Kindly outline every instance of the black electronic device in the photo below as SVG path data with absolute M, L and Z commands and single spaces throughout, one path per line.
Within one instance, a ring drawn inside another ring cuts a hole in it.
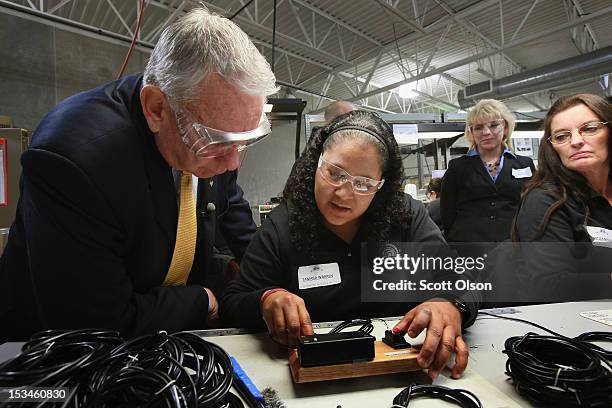
M 299 340 L 298 349 L 299 360 L 302 367 L 308 367 L 335 364 L 350 363 L 361 361 L 370 361 L 374 359 L 375 353 L 375 349 L 374 345 L 375 337 L 360 331 L 344 332 L 301 336 Z
M 402 331 L 396 333 L 390 330 L 385 330 L 385 336 L 381 339 L 384 343 L 395 349 L 401 349 L 410 348 L 411 344 L 406 341 L 404 337 L 406 333 Z

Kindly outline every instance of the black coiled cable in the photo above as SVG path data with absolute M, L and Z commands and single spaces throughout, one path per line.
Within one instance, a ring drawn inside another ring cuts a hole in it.
M 482 404 L 475 394 L 469 391 L 461 389 L 454 389 L 442 386 L 425 384 L 421 385 L 416 384 L 412 384 L 400 392 L 393 400 L 393 407 L 408 407 L 410 400 L 422 397 L 426 397 L 443 400 L 452 403 L 456 404 L 463 408 L 482 408 Z
M 220 408 L 244 407 L 242 402 L 229 391 L 232 384 L 232 364 L 224 350 L 192 333 L 183 332 L 170 335 L 163 332 L 136 338 L 125 342 L 117 332 L 103 330 L 89 329 L 70 331 L 47 331 L 36 334 L 23 346 L 21 355 L 0 365 L 0 387 L 34 386 L 43 387 L 67 387 L 70 391 L 67 399 L 62 402 L 43 402 L 39 406 L 64 408 L 85 406 L 100 407 L 145 406 L 149 407 L 194 408 L 201 406 Z M 0 407 L 4 407 L 33 406 L 29 403 L 4 402 Z
M 507 338 L 504 352 L 508 357 L 506 364 L 506 373 L 513 381 L 519 393 L 537 404 L 546 404 L 551 406 L 576 407 L 612 407 L 612 352 L 597 345 L 592 342 L 612 342 L 612 332 L 586 332 L 574 338 L 567 337 L 528 320 L 482 312 L 478 314 L 529 324 L 547 332 L 552 335 L 540 335 L 533 333 Z
M 594 332 L 586 332 L 574 338 L 574 340 L 580 341 L 584 345 L 601 356 L 608 361 L 612 363 L 612 350 L 607 350 L 592 343 L 595 342 L 607 342 L 612 343 L 612 331 L 608 332 L 601 332 L 598 331 Z
M 499 315 L 487 312 L 479 311 L 478 314 L 508 320 L 519 322 L 531 325 L 549 333 L 556 337 L 567 339 L 572 339 L 582 343 L 586 347 L 597 353 L 604 359 L 608 361 L 612 361 L 612 350 L 607 350 L 592 343 L 594 342 L 608 342 L 612 343 L 612 332 L 602 332 L 598 331 L 581 333 L 578 337 L 570 338 L 556 332 L 538 324 L 524 319 L 517 318 Z
M 553 406 L 574 407 L 612 407 L 612 365 L 590 347 L 579 341 L 568 338 L 529 333 L 524 336 L 511 337 L 506 340 L 504 353 L 509 357 L 506 363 L 506 373 L 514 382 L 518 391 L 532 401 L 541 404 L 549 404 Z

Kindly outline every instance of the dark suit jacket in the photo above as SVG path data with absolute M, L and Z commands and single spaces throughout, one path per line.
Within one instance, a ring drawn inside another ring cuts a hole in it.
M 31 146 L 22 156 L 21 194 L 16 215 L 0 265 L 0 337 L 22 338 L 40 329 L 94 327 L 114 328 L 129 336 L 162 329 L 170 331 L 204 327 L 208 308 L 208 299 L 203 284 L 217 290 L 221 281 L 211 258 L 216 231 L 221 232 L 235 255 L 241 257 L 255 229 L 249 205 L 244 199 L 233 172 L 199 180 L 198 221 L 198 239 L 194 263 L 187 286 L 162 287 L 174 250 L 178 211 L 177 197 L 171 169 L 158 151 L 143 115 L 139 97 L 143 77 L 132 76 L 71 97 L 61 103 L 43 119 L 33 137 Z M 215 203 L 216 211 L 206 211 L 209 202 Z
M 440 200 L 441 199 L 437 199 L 430 202 L 429 203 L 427 207 L 428 212 L 430 217 L 439 228 L 443 231 L 443 226 L 441 217 Z
M 495 182 L 486 171 L 479 156 L 464 156 L 451 160 L 442 181 L 441 200 L 441 215 L 445 233 L 449 241 L 470 242 L 499 242 L 510 238 L 511 223 L 519 204 L 521 190 L 529 178 L 515 178 L 512 174 L 512 169 L 521 169 L 529 167 L 534 174 L 535 168 L 532 160 L 528 157 L 505 154 L 503 167 Z

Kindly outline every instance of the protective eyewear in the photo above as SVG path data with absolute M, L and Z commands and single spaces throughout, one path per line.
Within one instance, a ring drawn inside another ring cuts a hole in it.
M 491 133 L 497 133 L 501 131 L 505 122 L 503 119 L 497 119 L 499 120 L 492 121 L 488 123 L 476 124 L 470 126 L 470 131 L 475 134 L 480 134 L 484 132 L 485 126 L 489 129 Z
M 211 128 L 196 122 L 190 114 L 183 110 L 177 110 L 176 115 L 179 130 L 183 141 L 197 156 L 209 158 L 220 157 L 226 156 L 235 150 L 240 152 L 260 141 L 271 133 L 271 126 L 264 112 L 262 115 L 258 127 L 250 131 L 238 132 L 228 132 Z
M 596 121 L 594 122 L 588 122 L 575 129 L 569 130 L 564 130 L 558 131 L 552 134 L 548 139 L 552 144 L 562 144 L 566 143 L 570 141 L 572 136 L 573 130 L 577 130 L 581 137 L 586 138 L 597 135 L 601 129 L 609 123 L 607 122 Z
M 340 187 L 350 181 L 353 190 L 356 194 L 365 195 L 370 195 L 376 193 L 383 185 L 385 180 L 383 179 L 379 181 L 361 176 L 353 176 L 351 175 L 343 169 L 325 160 L 320 156 L 318 163 L 318 170 L 323 178 L 325 180 L 334 187 Z

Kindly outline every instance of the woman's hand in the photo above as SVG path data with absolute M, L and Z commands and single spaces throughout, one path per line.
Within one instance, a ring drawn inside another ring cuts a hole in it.
M 423 329 L 427 328 L 427 334 L 417 359 L 420 367 L 429 369 L 428 374 L 434 380 L 444 367 L 452 353 L 456 352 L 455 365 L 452 371 L 452 378 L 459 378 L 467 366 L 468 360 L 468 348 L 461 335 L 461 315 L 459 310 L 450 302 L 442 300 L 424 302 L 408 312 L 401 321 L 396 324 L 394 331 L 399 330 L 407 332 L 410 337 L 416 337 Z
M 262 316 L 273 339 L 285 345 L 296 345 L 300 335 L 310 335 L 314 334 L 310 317 L 302 298 L 287 291 L 283 290 L 272 293 L 266 297 L 261 305 Z

